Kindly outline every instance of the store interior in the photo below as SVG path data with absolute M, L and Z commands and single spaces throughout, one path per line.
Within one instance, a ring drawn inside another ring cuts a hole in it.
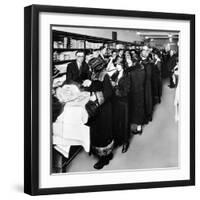
M 52 83 L 55 78 L 60 78 L 65 77 L 67 65 L 75 59 L 76 50 L 84 50 L 87 60 L 87 52 L 91 50 L 97 49 L 103 45 L 107 45 L 110 52 L 108 50 L 108 57 L 111 50 L 116 49 L 116 50 L 123 49 L 135 50 L 140 49 L 147 45 L 150 48 L 155 48 L 160 50 L 165 49 L 166 51 L 171 50 L 178 52 L 179 38 L 179 34 L 177 31 L 165 30 L 147 30 L 127 29 L 113 28 L 81 27 L 55 26 L 51 26 L 51 49 Z M 163 91 L 161 103 L 155 106 L 152 122 L 144 126 L 142 135 L 132 135 L 130 141 L 130 146 L 128 150 L 125 154 L 122 153 L 120 148 L 114 150 L 114 157 L 109 165 L 105 166 L 101 171 L 124 170 L 146 170 L 168 168 L 174 168 L 179 166 L 178 151 L 178 143 L 179 139 L 178 130 L 178 123 L 175 119 L 175 107 L 174 105 L 175 91 L 176 90 L 168 87 L 169 79 L 165 77 L 162 81 L 163 87 Z M 93 166 L 96 161 L 95 157 L 87 152 L 80 146 L 73 146 L 70 148 L 67 156 L 56 150 L 53 144 L 51 149 L 52 161 L 52 173 L 70 173 L 95 171 Z M 52 111 L 53 120 L 57 120 L 54 117 L 54 111 Z

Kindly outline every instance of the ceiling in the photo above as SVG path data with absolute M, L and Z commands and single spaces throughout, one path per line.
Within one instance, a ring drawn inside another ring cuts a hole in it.
M 170 38 L 177 38 L 179 37 L 179 33 L 177 32 L 172 32 L 156 31 L 137 31 L 137 33 L 136 34 L 144 38 L 145 39 L 154 39 L 161 38 L 165 39 Z

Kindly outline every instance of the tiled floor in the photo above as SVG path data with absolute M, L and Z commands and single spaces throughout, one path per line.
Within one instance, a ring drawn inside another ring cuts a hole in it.
M 166 81 L 163 86 L 163 93 L 162 100 L 161 104 L 157 105 L 155 109 L 153 117 L 153 121 L 144 127 L 143 135 L 136 135 L 131 138 L 129 150 L 124 154 L 121 153 L 121 147 L 115 150 L 113 160 L 111 160 L 110 164 L 106 166 L 100 171 L 105 170 L 140 169 L 156 168 L 177 167 L 178 165 L 178 123 L 174 119 L 175 115 L 174 111 L 174 107 L 173 100 L 174 102 L 175 89 L 169 89 Z M 96 161 L 96 158 L 92 156 L 89 156 L 87 152 L 81 151 L 71 163 L 68 167 L 67 172 L 83 172 L 96 171 L 93 167 Z

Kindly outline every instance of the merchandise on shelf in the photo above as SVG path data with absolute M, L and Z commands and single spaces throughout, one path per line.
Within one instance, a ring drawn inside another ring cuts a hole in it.
M 95 43 L 86 41 L 86 48 L 91 49 L 96 49 L 100 48 L 103 44 L 104 43 Z
M 75 48 L 78 49 L 84 48 L 84 40 L 80 40 L 72 39 L 70 41 L 70 48 L 75 49 Z
M 76 56 L 75 55 L 76 51 L 65 51 L 63 52 L 62 52 L 58 54 L 57 55 L 57 61 L 73 60 L 74 60 Z

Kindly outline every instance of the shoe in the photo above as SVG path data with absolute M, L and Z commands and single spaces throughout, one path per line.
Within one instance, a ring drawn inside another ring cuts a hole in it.
M 134 135 L 138 134 L 136 130 L 133 131 L 132 129 L 131 133 Z
M 107 159 L 104 157 L 105 158 L 100 158 L 98 162 L 94 165 L 94 168 L 99 170 L 103 168 L 105 165 L 109 164 L 109 159 Z
M 142 129 L 139 131 L 137 131 L 137 134 L 142 135 L 142 131 L 143 133 Z
M 115 141 L 114 144 L 114 148 L 117 148 L 122 145 L 122 143 L 117 141 Z
M 122 152 L 122 153 L 126 153 L 129 147 L 129 143 L 128 142 L 124 144 L 123 143 Z
M 175 88 L 175 85 L 168 85 L 169 88 Z
M 142 130 L 138 131 L 132 131 L 132 134 L 137 135 L 137 134 L 142 135 Z
M 113 159 L 113 153 L 112 153 L 107 156 L 107 157 L 109 161 Z

